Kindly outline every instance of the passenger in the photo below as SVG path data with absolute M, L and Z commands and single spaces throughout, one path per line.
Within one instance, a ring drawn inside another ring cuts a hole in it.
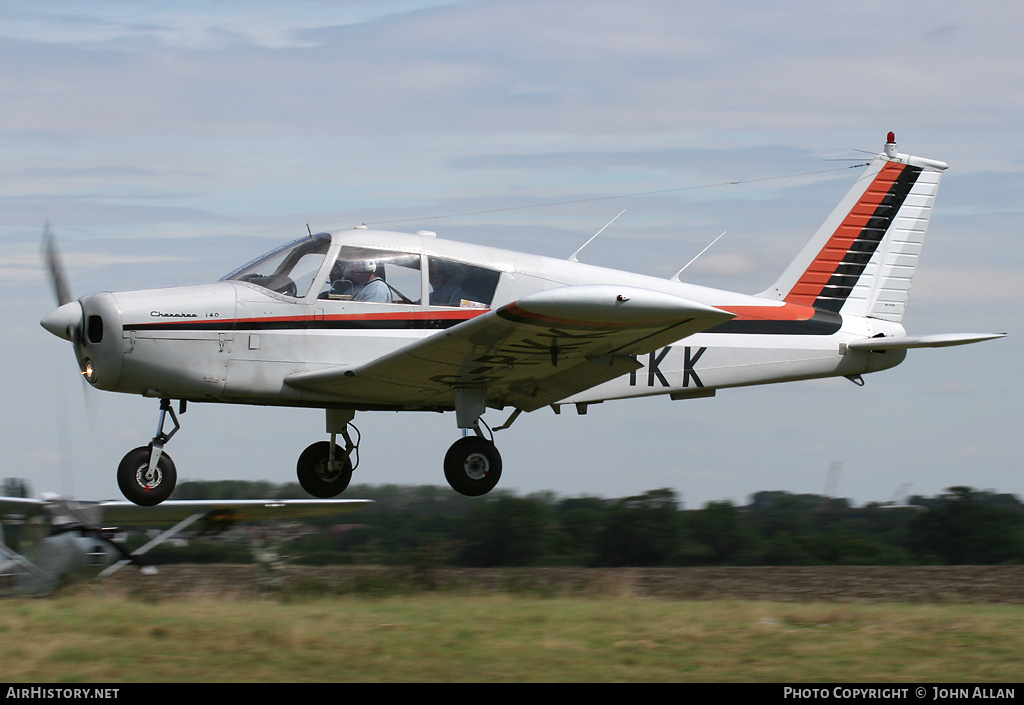
M 461 306 L 463 300 L 468 299 L 468 295 L 461 286 L 464 275 L 463 268 L 454 263 L 441 260 L 430 259 L 428 273 L 431 290 L 429 303 L 435 306 Z

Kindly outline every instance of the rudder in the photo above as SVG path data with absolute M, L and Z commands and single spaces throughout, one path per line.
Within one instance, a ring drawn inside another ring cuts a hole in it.
M 760 295 L 822 310 L 899 322 L 905 312 L 912 276 L 917 265 L 942 172 L 948 167 L 945 163 L 897 153 L 893 136 L 890 132 L 884 155 L 880 153 L 775 284 Z

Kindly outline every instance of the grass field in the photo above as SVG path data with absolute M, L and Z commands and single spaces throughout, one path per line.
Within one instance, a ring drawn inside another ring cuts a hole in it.
M 395 597 L 325 596 L 266 599 L 137 599 L 81 591 L 51 598 L 0 602 L 0 682 L 105 683 L 154 682 L 657 682 L 1018 682 L 1024 674 L 1024 607 L 1013 605 L 808 604 L 741 601 L 683 601 L 624 598 L 551 597 L 446 593 Z

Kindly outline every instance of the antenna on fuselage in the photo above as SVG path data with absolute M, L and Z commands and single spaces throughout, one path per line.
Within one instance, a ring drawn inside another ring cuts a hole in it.
M 578 262 L 577 255 L 591 242 L 624 213 L 626 212 L 624 208 L 621 212 L 612 219 L 603 227 L 589 239 L 568 258 L 568 261 L 573 262 Z
M 713 245 L 726 234 L 727 231 L 724 231 L 716 238 L 677 272 L 671 279 L 671 281 L 680 282 L 679 278 L 683 271 L 688 267 L 709 249 Z
M 307 222 L 307 231 L 309 235 L 310 238 L 314 237 L 312 235 L 311 229 L 309 224 Z

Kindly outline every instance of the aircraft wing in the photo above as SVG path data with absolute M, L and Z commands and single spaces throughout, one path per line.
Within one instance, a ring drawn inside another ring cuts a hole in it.
M 102 511 L 104 523 L 119 526 L 141 525 L 152 526 L 179 522 L 198 514 L 220 521 L 243 522 L 290 518 L 304 518 L 330 516 L 357 509 L 373 500 L 325 500 L 289 499 L 285 500 L 167 500 L 155 506 L 145 507 L 126 501 L 105 501 L 95 503 Z
M 635 358 L 732 318 L 734 314 L 673 295 L 634 287 L 596 285 L 555 288 L 531 294 L 517 301 L 433 335 L 358 367 L 334 367 L 296 373 L 284 379 L 292 387 L 336 396 L 340 401 L 370 408 L 395 408 L 454 409 L 453 388 L 485 388 L 487 404 L 494 407 L 512 406 L 530 412 L 640 368 Z
M 29 498 L 1 496 L 0 499 L 0 523 L 20 523 L 30 516 L 35 516 L 40 514 L 44 511 L 43 507 L 48 503 L 44 500 Z M 2 538 L 2 533 L 0 533 L 0 538 Z
M 47 503 L 45 500 L 30 498 L 0 496 L 0 515 L 5 515 L 9 513 L 28 511 L 39 507 Z

